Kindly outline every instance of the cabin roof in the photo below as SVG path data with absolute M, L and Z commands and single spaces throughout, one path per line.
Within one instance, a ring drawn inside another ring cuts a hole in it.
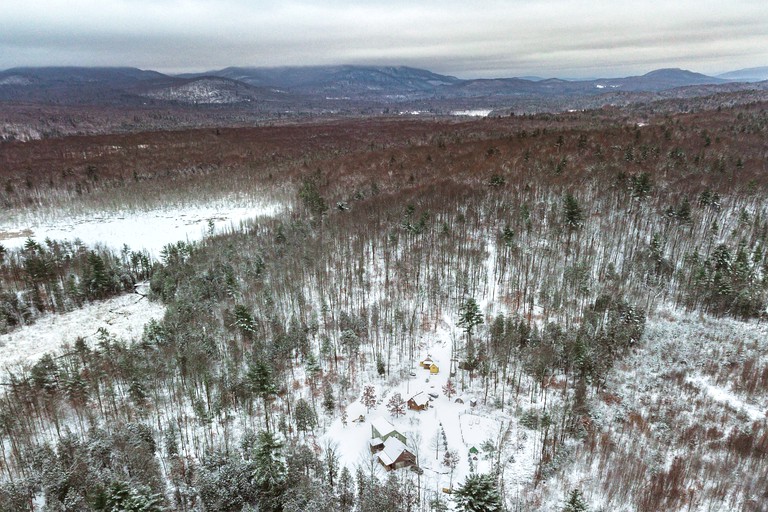
M 408 451 L 406 445 L 398 439 L 394 437 L 389 437 L 384 443 L 384 448 L 378 455 L 378 456 L 382 463 L 388 466 L 394 464 L 397 460 L 404 452 Z
M 384 437 L 396 430 L 394 426 L 388 421 L 384 418 L 379 416 L 379 417 L 373 419 L 371 423 L 372 427 L 376 430 L 381 437 Z
M 430 399 L 424 392 L 420 392 L 410 398 L 409 400 L 412 400 L 416 405 L 421 406 L 427 405 Z

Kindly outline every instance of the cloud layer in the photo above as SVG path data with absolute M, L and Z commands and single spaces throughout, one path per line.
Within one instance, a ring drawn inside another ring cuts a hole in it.
M 43 0 L 36 2 L 14 2 L 3 7 L 0 19 L 0 69 L 25 65 L 125 65 L 170 72 L 212 69 L 228 66 L 269 66 L 356 63 L 412 65 L 463 77 L 481 77 L 530 75 L 576 77 L 638 74 L 660 67 L 682 67 L 708 73 L 768 64 L 768 11 L 763 0 L 712 1 L 708 0 L 644 1 L 529 0 L 353 1 L 288 0 L 284 1 L 226 0 Z

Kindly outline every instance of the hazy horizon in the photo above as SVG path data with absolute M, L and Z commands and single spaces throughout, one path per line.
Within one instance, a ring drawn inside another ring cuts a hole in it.
M 219 69 L 230 66 L 255 67 L 342 65 L 405 65 L 463 78 L 530 76 L 582 79 L 641 75 L 658 68 L 680 68 L 711 75 L 768 64 L 768 47 L 764 44 L 768 26 L 768 12 L 763 1 L 741 0 L 729 3 L 687 0 L 652 6 L 637 0 L 621 3 L 583 0 L 489 1 L 477 6 L 454 0 L 413 2 L 394 0 L 389 2 L 330 0 L 300 0 L 287 2 L 234 0 L 122 0 L 105 3 L 92 0 L 46 0 L 6 5 L 0 23 L 0 69 L 27 66 L 128 66 L 174 74 Z
M 736 71 L 746 71 L 750 69 L 759 69 L 768 68 L 768 66 L 757 66 L 749 68 L 730 69 L 715 73 L 702 73 L 695 69 L 676 68 L 665 66 L 629 74 L 622 74 L 606 72 L 590 76 L 574 77 L 555 74 L 546 76 L 538 75 L 461 76 L 448 73 L 438 73 L 432 69 L 399 64 L 339 63 L 318 65 L 314 64 L 302 65 L 270 66 L 229 65 L 218 68 L 206 69 L 197 69 L 193 68 L 175 71 L 166 71 L 144 67 L 119 65 L 80 65 L 76 64 L 68 65 L 43 65 L 33 66 L 23 65 L 0 69 L 0 73 L 18 69 L 72 68 L 77 69 L 114 69 L 127 68 L 158 72 L 170 76 L 174 76 L 190 74 L 204 74 L 209 72 L 214 73 L 228 68 L 259 69 L 313 68 L 353 66 L 358 67 L 406 67 L 423 70 L 467 80 L 476 79 L 495 79 L 514 78 L 534 80 L 559 79 L 569 81 L 627 78 L 633 76 L 640 76 L 663 69 L 679 69 L 714 77 Z

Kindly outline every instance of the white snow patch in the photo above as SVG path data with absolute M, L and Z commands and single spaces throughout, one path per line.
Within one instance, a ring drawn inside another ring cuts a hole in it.
M 738 411 L 742 411 L 747 414 L 752 421 L 760 420 L 766 418 L 766 411 L 745 402 L 728 390 L 713 384 L 703 375 L 697 375 L 687 380 L 698 387 L 705 391 L 714 401 L 725 404 Z
M 7 77 L 0 79 L 0 86 L 23 86 L 30 85 L 32 82 L 27 78 L 23 76 L 17 75 L 12 75 Z
M 240 96 L 237 88 L 230 82 L 225 80 L 214 78 L 205 78 L 182 85 L 169 87 L 158 91 L 146 93 L 144 96 L 156 99 L 198 104 L 228 104 L 251 101 L 251 98 L 247 96 Z
M 499 423 L 493 419 L 472 414 L 466 414 L 459 417 L 462 437 L 464 444 L 470 447 L 474 446 L 478 448 L 486 441 L 490 439 L 493 440 L 499 435 Z
M 492 109 L 476 109 L 472 110 L 462 110 L 452 111 L 450 114 L 454 116 L 458 116 L 481 117 L 487 117 L 492 111 Z
M 161 303 L 151 301 L 136 294 L 126 294 L 114 298 L 85 305 L 81 308 L 67 313 L 46 315 L 36 320 L 34 324 L 24 326 L 7 334 L 0 335 L 0 368 L 8 368 L 21 363 L 33 363 L 46 353 L 57 352 L 65 345 L 72 346 L 76 338 L 81 337 L 90 342 L 96 339 L 99 329 L 103 328 L 111 335 L 124 340 L 138 339 L 142 334 L 145 323 L 152 319 L 160 320 L 166 309 Z
M 223 206 L 205 206 L 170 209 L 159 209 L 142 212 L 134 212 L 123 214 L 108 214 L 68 219 L 64 221 L 35 225 L 4 225 L 0 223 L 0 241 L 7 248 L 21 248 L 29 237 L 41 243 L 47 238 L 54 240 L 79 240 L 90 247 L 100 244 L 118 251 L 126 244 L 133 250 L 146 250 L 153 256 L 157 257 L 164 246 L 180 240 L 189 241 L 201 240 L 206 234 L 222 232 L 230 228 L 237 228 L 245 221 L 260 216 L 273 216 L 280 210 L 277 204 L 266 205 L 229 207 Z

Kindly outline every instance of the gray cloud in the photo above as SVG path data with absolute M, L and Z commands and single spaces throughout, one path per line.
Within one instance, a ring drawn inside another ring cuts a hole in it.
M 260 66 L 359 63 L 407 64 L 461 76 L 509 76 L 531 74 L 572 77 L 642 73 L 661 66 L 677 66 L 710 73 L 768 64 L 765 36 L 768 32 L 768 12 L 763 1 L 737 0 L 725 3 L 708 0 L 653 1 L 519 0 L 368 1 L 320 0 L 257 1 L 249 0 L 43 0 L 36 2 L 17 2 L 4 6 L 0 24 L 0 68 L 27 65 L 128 65 L 164 71 L 201 70 L 233 65 Z

